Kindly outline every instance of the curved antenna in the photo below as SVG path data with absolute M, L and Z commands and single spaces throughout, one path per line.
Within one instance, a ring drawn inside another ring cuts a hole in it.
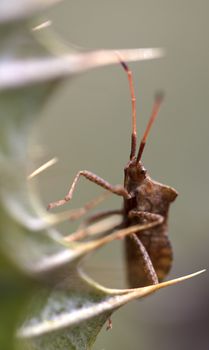
M 139 149 L 137 157 L 137 164 L 141 159 L 146 142 L 148 135 L 153 124 L 158 114 L 163 98 L 163 93 L 158 93 L 155 98 L 155 99 L 151 115 L 148 122 L 147 127 L 141 140 Z
M 127 74 L 129 83 L 130 92 L 131 96 L 132 108 L 132 130 L 131 143 L 131 147 L 130 160 L 131 160 L 135 157 L 136 149 L 137 138 L 136 123 L 136 99 L 134 89 L 133 79 L 132 72 L 129 68 L 127 64 L 123 61 L 118 53 L 117 53 L 120 62 L 122 66 Z

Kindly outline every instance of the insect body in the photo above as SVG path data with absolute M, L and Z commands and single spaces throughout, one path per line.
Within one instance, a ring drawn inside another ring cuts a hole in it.
M 132 159 L 125 169 L 125 188 L 132 194 L 132 198 L 128 199 L 124 199 L 124 227 L 131 226 L 140 223 L 142 224 L 151 222 L 159 224 L 155 227 L 145 230 L 137 235 L 137 232 L 125 238 L 125 245 L 127 261 L 127 273 L 129 284 L 133 287 L 143 286 L 157 283 L 163 279 L 170 270 L 172 259 L 172 251 L 167 232 L 167 222 L 169 206 L 171 202 L 175 199 L 177 195 L 176 191 L 169 187 L 153 181 L 147 174 L 141 163 L 137 163 L 136 159 Z
M 137 138 L 136 125 L 136 114 L 135 97 L 133 83 L 132 73 L 126 64 L 122 62 L 122 65 L 128 75 L 132 101 L 132 136 L 130 160 L 124 170 L 124 187 L 131 196 L 130 199 L 124 199 L 124 226 L 126 227 L 138 223 L 142 224 L 152 222 L 159 223 L 155 227 L 145 230 L 138 235 L 136 233 L 125 238 L 125 245 L 127 261 L 127 275 L 130 286 L 135 287 L 143 286 L 151 284 L 155 284 L 162 280 L 166 276 L 170 269 L 172 261 L 172 250 L 170 242 L 168 238 L 167 226 L 168 212 L 170 204 L 177 197 L 177 192 L 172 188 L 154 181 L 150 178 L 142 164 L 141 159 L 148 135 L 151 127 L 157 115 L 162 99 L 162 95 L 157 95 L 155 101 L 151 115 L 146 129 L 140 144 L 138 153 L 136 157 L 136 142 Z
M 141 224 L 145 225 L 145 230 L 133 233 L 125 238 L 125 247 L 127 266 L 127 276 L 129 284 L 133 288 L 157 283 L 163 279 L 169 271 L 172 263 L 172 249 L 168 237 L 167 226 L 168 212 L 170 204 L 177 197 L 177 192 L 172 188 L 154 181 L 150 178 L 142 164 L 141 159 L 148 134 L 153 123 L 157 115 L 162 99 L 161 94 L 156 97 L 152 112 L 146 129 L 140 144 L 138 154 L 136 154 L 137 133 L 136 130 L 136 102 L 133 84 L 132 73 L 126 64 L 120 59 L 122 65 L 128 76 L 132 102 L 132 129 L 131 150 L 130 159 L 124 170 L 124 186 L 118 185 L 114 186 L 95 174 L 86 170 L 80 171 L 76 175 L 68 193 L 64 199 L 49 204 L 48 209 L 56 207 L 64 204 L 71 199 L 77 183 L 78 179 L 82 176 L 111 192 L 123 197 L 124 201 L 123 209 L 120 212 L 123 218 L 122 227 L 127 228 L 137 224 Z M 83 209 L 83 213 L 90 209 L 91 205 L 87 204 Z M 113 211 L 106 212 L 105 216 L 112 215 Z M 96 218 L 103 217 L 104 213 L 100 213 Z

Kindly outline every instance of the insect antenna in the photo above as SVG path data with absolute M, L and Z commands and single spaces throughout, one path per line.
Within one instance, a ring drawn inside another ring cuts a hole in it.
M 149 119 L 147 126 L 141 141 L 140 144 L 138 153 L 137 158 L 137 164 L 141 159 L 146 142 L 148 135 L 153 124 L 157 116 L 163 99 L 163 95 L 162 93 L 158 93 L 155 98 L 155 100 L 153 106 L 152 112 Z
M 120 57 L 119 58 L 120 62 L 126 73 L 127 73 L 129 84 L 131 96 L 132 108 L 132 130 L 131 143 L 131 147 L 130 160 L 131 160 L 135 157 L 136 149 L 137 138 L 136 123 L 136 99 L 134 90 L 133 77 L 132 72 L 129 68 L 127 64 L 123 61 L 122 61 Z
M 136 119 L 136 100 L 133 81 L 133 77 L 132 72 L 128 66 L 121 58 L 119 54 L 120 53 L 117 53 L 120 63 L 127 74 L 128 78 L 132 104 L 132 128 L 131 147 L 130 160 L 131 160 L 135 157 L 136 151 L 137 138 Z M 141 159 L 142 155 L 146 142 L 148 135 L 153 124 L 158 114 L 163 98 L 163 93 L 158 93 L 155 98 L 151 115 L 148 122 L 147 127 L 140 143 L 139 149 L 137 157 L 137 164 Z

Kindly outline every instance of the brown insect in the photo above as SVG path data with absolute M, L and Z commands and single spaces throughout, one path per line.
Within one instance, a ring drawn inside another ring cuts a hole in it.
M 125 248 L 127 265 L 127 276 L 129 284 L 131 288 L 155 284 L 164 279 L 171 267 L 172 261 L 172 250 L 170 242 L 168 238 L 168 212 L 170 204 L 177 197 L 177 192 L 172 188 L 152 180 L 149 176 L 141 161 L 143 152 L 150 129 L 158 113 L 162 100 L 162 95 L 158 94 L 155 100 L 150 118 L 147 127 L 140 143 L 138 153 L 136 154 L 137 135 L 136 126 L 136 100 L 134 90 L 132 73 L 127 64 L 120 59 L 121 64 L 127 74 L 129 83 L 132 103 L 132 131 L 130 159 L 124 170 L 124 186 L 120 185 L 113 186 L 103 179 L 91 172 L 86 170 L 80 171 L 76 175 L 68 193 L 64 199 L 49 204 L 49 209 L 62 205 L 71 200 L 78 180 L 82 176 L 113 193 L 123 197 L 124 201 L 123 210 L 109 211 L 100 213 L 89 219 L 89 222 L 114 214 L 114 213 L 121 214 L 123 218 L 122 227 L 127 228 L 137 224 L 141 224 L 145 225 L 145 229 L 141 232 L 135 232 L 125 238 Z M 76 213 L 74 217 L 83 215 L 97 203 L 97 199 L 87 204 Z

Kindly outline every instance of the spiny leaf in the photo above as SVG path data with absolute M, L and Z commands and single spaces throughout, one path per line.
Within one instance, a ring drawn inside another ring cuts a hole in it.
M 26 299 L 32 290 L 36 297 L 18 333 L 21 348 L 41 350 L 74 349 L 86 349 L 90 347 L 101 327 L 114 310 L 130 300 L 147 295 L 162 287 L 178 282 L 178 280 L 140 289 L 119 291 L 105 288 L 90 279 L 81 271 L 80 266 L 83 257 L 107 243 L 131 233 L 131 229 L 112 232 L 112 228 L 115 224 L 114 219 L 109 228 L 100 222 L 101 228 L 90 225 L 84 228 L 91 237 L 91 241 L 68 241 L 53 227 L 54 223 L 66 217 L 66 213 L 56 216 L 48 214 L 34 191 L 29 191 L 27 169 L 28 155 L 27 151 L 28 137 L 31 127 L 48 99 L 63 80 L 91 68 L 118 62 L 118 54 L 112 50 L 88 52 L 73 51 L 69 48 L 61 51 L 56 37 L 44 35 L 43 26 L 39 26 L 39 30 L 33 30 L 34 24 L 33 16 L 39 13 L 57 0 L 3 0 L 0 5 L 0 91 L 1 124 L 0 133 L 0 231 L 1 240 L 0 251 L 5 260 L 14 272 L 10 275 L 11 281 L 15 275 L 21 286 L 20 290 L 24 291 L 25 281 L 28 281 L 28 292 L 22 292 Z M 160 57 L 163 50 L 155 49 L 137 49 L 133 50 L 120 50 L 119 54 L 125 60 L 142 60 Z M 9 322 L 2 316 L 1 322 L 4 326 L 9 325 L 11 334 L 7 343 L 0 338 L 0 347 L 5 350 L 13 350 L 12 337 L 17 315 L 12 313 Z M 19 309 L 23 308 L 23 299 L 18 304 Z M 101 237 L 102 230 L 106 236 Z M 76 214 L 71 212 L 71 218 Z M 142 230 L 144 226 L 136 227 Z
M 32 318 L 26 322 L 18 332 L 18 337 L 22 340 L 25 345 L 25 349 L 38 350 L 44 349 L 47 350 L 63 349 L 64 344 L 69 349 L 85 349 L 92 344 L 97 333 L 112 313 L 112 312 L 131 300 L 143 297 L 155 292 L 159 289 L 172 285 L 197 275 L 203 272 L 204 270 L 194 274 L 159 284 L 132 290 L 115 290 L 105 288 L 96 284 L 84 275 L 81 276 L 86 283 L 84 290 L 82 281 L 66 279 L 64 283 L 55 289 L 50 295 L 38 296 L 38 303 L 40 306 L 40 300 L 42 296 L 42 306 L 38 311 L 36 306 Z M 89 288 L 87 289 L 87 283 Z

